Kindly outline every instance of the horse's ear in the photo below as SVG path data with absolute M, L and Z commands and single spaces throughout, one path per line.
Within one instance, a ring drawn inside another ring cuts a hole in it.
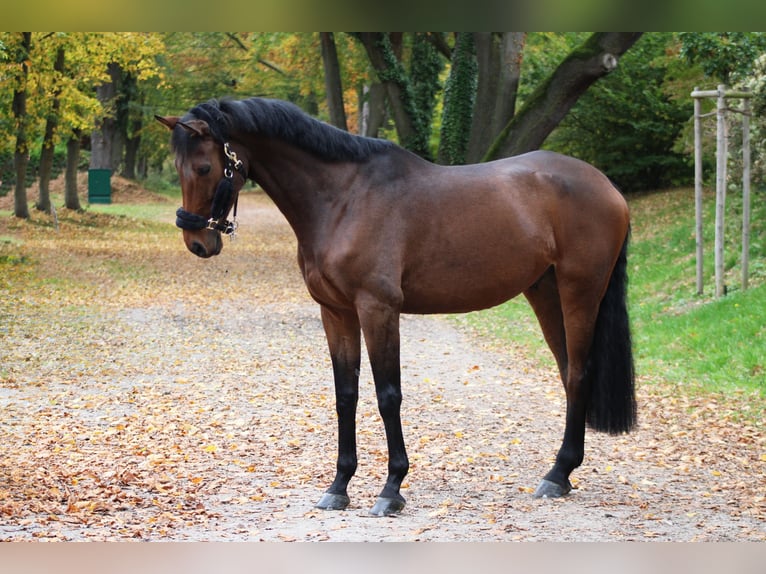
M 155 119 L 167 127 L 171 130 L 173 130 L 176 124 L 179 122 L 180 118 L 176 116 L 169 116 L 165 117 L 157 115 L 155 115 Z
M 175 116 L 162 117 L 162 116 L 155 115 L 155 117 L 158 121 L 172 130 L 177 126 L 180 126 L 192 134 L 200 137 L 204 137 L 210 133 L 208 124 L 202 120 L 192 120 L 188 122 L 182 122 L 179 117 Z

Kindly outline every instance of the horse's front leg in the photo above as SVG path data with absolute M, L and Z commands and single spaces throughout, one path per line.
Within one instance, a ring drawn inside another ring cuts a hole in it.
M 349 502 L 347 487 L 357 468 L 355 421 L 358 398 L 358 384 L 360 364 L 361 344 L 359 320 L 354 312 L 341 312 L 322 307 L 322 318 L 330 351 L 333 369 L 338 421 L 338 450 L 336 475 L 332 484 L 316 505 L 317 509 L 340 510 L 347 508 Z
M 359 307 L 359 315 L 366 342 L 375 385 L 379 411 L 384 423 L 389 457 L 387 481 L 370 513 L 377 516 L 388 516 L 399 512 L 405 507 L 405 500 L 399 492 L 402 483 L 409 469 L 409 463 L 404 442 L 400 414 L 400 409 L 402 400 L 400 366 L 400 350 L 399 313 L 398 309 L 377 301 L 365 301 Z

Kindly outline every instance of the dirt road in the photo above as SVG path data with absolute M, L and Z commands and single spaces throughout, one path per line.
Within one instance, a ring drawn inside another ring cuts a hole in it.
M 563 431 L 564 397 L 556 374 L 529 363 L 521 350 L 481 340 L 444 317 L 404 317 L 402 323 L 403 420 L 412 468 L 402 491 L 409 503 L 399 517 L 374 518 L 367 515 L 386 476 L 386 451 L 368 366 L 363 364 L 358 422 L 359 470 L 350 487 L 351 507 L 343 512 L 321 512 L 312 507 L 333 477 L 335 452 L 335 418 L 331 371 L 317 306 L 306 297 L 294 261 L 294 241 L 288 227 L 268 201 L 258 195 L 244 200 L 240 238 L 213 261 L 199 262 L 178 243 L 152 258 L 152 273 L 134 280 L 149 292 L 112 286 L 114 298 L 88 306 L 41 307 L 44 302 L 5 308 L 0 377 L 0 426 L 4 455 L 0 461 L 0 540 L 387 541 L 766 541 L 763 488 L 766 481 L 763 428 L 742 423 L 742 433 L 700 426 L 700 417 L 712 416 L 706 404 L 642 382 L 639 389 L 640 428 L 630 436 L 587 435 L 585 464 L 573 474 L 574 492 L 562 500 L 535 500 L 531 493 L 552 462 Z M 60 251 L 42 246 L 33 254 L 42 265 Z

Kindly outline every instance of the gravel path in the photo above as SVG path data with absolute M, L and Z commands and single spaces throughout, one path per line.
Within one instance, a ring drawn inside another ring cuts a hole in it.
M 640 392 L 641 426 L 633 435 L 615 437 L 588 432 L 585 464 L 573 474 L 574 492 L 562 500 L 535 500 L 531 493 L 552 462 L 563 431 L 564 397 L 556 374 L 529 363 L 518 349 L 488 344 L 444 317 L 402 317 L 403 422 L 412 467 L 402 491 L 409 504 L 398 517 L 374 518 L 367 515 L 386 476 L 385 444 L 368 365 L 363 364 L 358 419 L 359 469 L 350 487 L 351 506 L 343 512 L 320 512 L 312 507 L 332 479 L 335 455 L 335 419 L 330 365 L 317 308 L 302 291 L 289 230 L 274 209 L 260 198 L 248 198 L 242 212 L 241 243 L 227 245 L 216 261 L 202 262 L 176 249 L 167 280 L 176 287 L 202 267 L 221 282 L 197 301 L 162 292 L 160 301 L 93 308 L 88 316 L 66 309 L 44 319 L 53 340 L 81 341 L 82 355 L 69 353 L 65 364 L 57 358 L 55 347 L 30 340 L 22 328 L 4 333 L 14 352 L 5 351 L 0 403 L 5 456 L 0 463 L 0 540 L 379 541 L 709 541 L 766 540 L 762 500 L 753 502 L 752 480 L 766 485 L 756 445 L 726 444 L 732 459 L 753 456 L 750 476 L 733 475 L 723 461 L 710 461 L 705 443 L 717 437 L 701 435 L 697 425 L 663 417 L 662 402 L 674 399 Z M 254 249 L 271 254 L 268 262 L 244 257 Z

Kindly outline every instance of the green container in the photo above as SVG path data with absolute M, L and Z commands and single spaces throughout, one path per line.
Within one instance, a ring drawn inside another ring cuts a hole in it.
M 90 169 L 88 173 L 88 202 L 92 204 L 111 204 L 111 175 L 112 171 L 109 169 Z

